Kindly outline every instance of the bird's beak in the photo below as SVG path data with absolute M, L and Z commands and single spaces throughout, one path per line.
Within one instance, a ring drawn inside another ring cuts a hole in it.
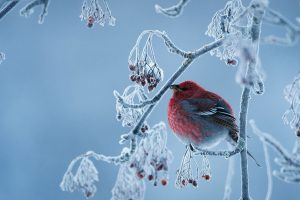
M 169 87 L 169 88 L 175 91 L 179 90 L 179 85 L 174 84 Z

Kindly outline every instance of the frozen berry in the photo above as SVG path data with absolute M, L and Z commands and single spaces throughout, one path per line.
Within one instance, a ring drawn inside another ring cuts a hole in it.
M 136 75 L 131 75 L 130 77 L 131 81 L 136 81 L 137 79 Z
M 137 173 L 137 177 L 141 179 L 143 179 L 145 175 L 144 171 L 143 170 L 138 172 Z
M 193 180 L 192 185 L 195 187 L 197 187 L 197 181 L 195 180 Z
M 296 134 L 299 138 L 300 136 L 300 129 L 299 129 Z
M 164 186 L 166 186 L 168 182 L 167 181 L 166 179 L 161 179 L 161 184 Z
M 234 59 L 227 59 L 227 65 L 236 65 L 237 63 L 238 62 Z
M 149 181 L 153 180 L 154 176 L 153 175 L 149 175 L 148 178 Z
M 130 63 L 129 68 L 131 71 L 135 71 L 136 70 L 136 66 L 131 64 Z
M 90 16 L 88 18 L 88 23 L 87 24 L 90 29 L 93 25 L 95 20 L 94 21 L 94 17 Z
M 158 172 L 159 171 L 163 169 L 163 164 L 158 164 L 156 168 Z
M 210 175 L 203 175 L 202 178 L 208 181 L 211 179 Z
M 87 198 L 91 197 L 92 196 L 92 192 L 90 191 L 85 191 L 85 194 Z

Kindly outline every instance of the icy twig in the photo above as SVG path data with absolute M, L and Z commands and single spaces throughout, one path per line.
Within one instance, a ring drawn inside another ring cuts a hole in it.
M 42 11 L 39 17 L 39 21 L 38 22 L 39 24 L 43 24 L 45 16 L 47 15 L 47 11 L 50 1 L 51 0 L 34 0 L 30 2 L 24 7 L 20 10 L 20 15 L 25 17 L 29 17 L 34 11 L 34 8 L 41 5 L 42 7 Z
M 176 17 L 180 16 L 181 12 L 182 14 L 183 9 L 188 3 L 191 0 L 180 0 L 177 4 L 168 8 L 163 8 L 159 5 L 157 4 L 155 5 L 155 9 L 157 13 L 160 13 L 168 17 Z
M 267 176 L 268 182 L 267 187 L 267 191 L 266 195 L 265 200 L 270 200 L 271 198 L 273 185 L 272 176 L 272 171 L 270 162 L 270 158 L 269 153 L 267 147 L 267 143 L 264 137 L 265 136 L 269 134 L 264 133 L 260 130 L 257 127 L 254 120 L 250 120 L 249 123 L 252 129 L 253 133 L 257 135 L 260 139 L 263 145 L 263 148 L 266 165 Z
M 258 135 L 262 142 L 273 148 L 279 154 L 281 158 L 276 158 L 275 161 L 281 168 L 280 171 L 273 171 L 273 175 L 282 180 L 289 183 L 292 182 L 296 182 L 296 183 L 300 182 L 300 162 L 298 153 L 295 153 L 295 149 L 293 155 L 290 155 L 284 147 L 273 137 L 269 134 L 261 131 L 257 128 L 253 119 L 250 123 L 252 127 L 254 133 Z M 271 173 L 271 169 L 267 166 L 268 172 L 268 179 L 269 184 L 272 184 L 271 182 L 271 178 L 269 177 Z M 295 146 L 296 152 L 298 149 L 299 139 L 297 139 Z M 266 196 L 270 196 L 271 191 L 270 193 L 269 191 Z M 269 188 L 272 186 L 268 186 Z
M 241 99 L 240 118 L 240 138 L 245 139 L 245 146 L 241 153 L 241 169 L 242 177 L 241 175 L 242 189 L 241 200 L 250 200 L 249 189 L 248 165 L 247 154 L 247 135 L 246 131 L 247 121 L 248 106 L 250 98 L 250 89 L 244 86 Z M 261 27 L 262 21 L 265 11 L 265 7 L 266 3 L 263 1 L 251 1 L 250 7 L 254 8 L 253 13 L 251 26 L 250 31 L 252 44 L 254 45 L 254 51 L 256 56 L 255 56 L 254 60 L 249 60 L 248 66 L 247 73 L 248 74 L 256 68 L 259 50 L 259 43 L 261 31 Z
M 270 8 L 266 8 L 266 14 L 264 18 L 264 21 L 274 25 L 281 26 L 285 28 L 287 32 L 284 38 L 272 35 L 266 37 L 262 39 L 263 43 L 282 45 L 288 45 L 288 46 L 292 45 L 296 43 L 300 35 L 300 26 L 293 23 L 277 11 L 273 10 Z

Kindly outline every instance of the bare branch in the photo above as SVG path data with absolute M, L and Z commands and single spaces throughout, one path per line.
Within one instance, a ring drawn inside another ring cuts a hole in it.
M 19 1 L 20 0 L 3 0 L 1 1 L 0 2 L 0 20 L 11 10 L 16 6 Z M 6 2 L 6 4 L 1 10 L 1 8 Z

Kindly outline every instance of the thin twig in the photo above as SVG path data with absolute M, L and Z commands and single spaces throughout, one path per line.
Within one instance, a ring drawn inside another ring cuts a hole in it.
M 265 133 L 264 133 L 258 129 L 256 125 L 254 120 L 250 120 L 249 123 L 252 129 L 253 133 L 257 135 L 260 139 L 263 145 L 264 154 L 266 163 L 266 167 L 268 183 L 266 196 L 265 199 L 265 200 L 269 200 L 271 199 L 272 189 L 273 188 L 272 175 L 271 167 L 270 163 L 270 159 L 267 147 L 267 143 L 264 137 L 264 135 L 268 135 Z
M 0 19 L 1 19 L 11 10 L 16 6 L 19 1 L 20 0 L 12 0 L 14 1 L 9 1 L 5 6 L 0 12 Z M 1 5 L 0 7 L 1 9 Z
M 273 10 L 270 8 L 266 8 L 266 14 L 264 17 L 264 21 L 271 24 L 284 27 L 287 31 L 286 36 L 283 38 L 276 36 L 271 35 L 264 38 L 263 39 L 262 41 L 265 43 L 283 45 L 292 45 L 296 43 L 300 35 L 300 26 L 293 23 L 277 11 Z
M 187 4 L 190 1 L 188 0 L 180 0 L 178 4 L 175 5 L 168 8 L 163 8 L 157 4 L 155 5 L 155 9 L 157 13 L 160 13 L 168 17 L 177 17 L 182 13 L 183 9 Z

